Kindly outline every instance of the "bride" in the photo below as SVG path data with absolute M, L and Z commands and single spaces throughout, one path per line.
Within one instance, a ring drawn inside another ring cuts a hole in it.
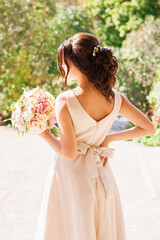
M 109 148 L 109 144 L 114 141 L 131 139 L 154 134 L 155 128 L 151 121 L 122 94 L 114 88 L 116 80 L 116 74 L 118 70 L 118 62 L 111 49 L 101 46 L 97 38 L 93 35 L 86 33 L 78 33 L 61 44 L 58 50 L 58 65 L 62 79 L 67 85 L 67 79 L 71 80 L 78 79 L 78 87 L 62 92 L 56 99 L 56 107 L 55 111 L 58 124 L 60 137 L 58 139 L 51 135 L 46 130 L 39 135 L 45 139 L 55 152 L 52 165 L 47 179 L 41 206 L 37 227 L 36 240 L 126 240 L 125 226 L 119 191 L 109 163 L 109 158 L 113 157 L 115 149 Z M 118 133 L 108 134 L 111 127 L 118 114 L 119 114 L 131 121 L 136 126 Z

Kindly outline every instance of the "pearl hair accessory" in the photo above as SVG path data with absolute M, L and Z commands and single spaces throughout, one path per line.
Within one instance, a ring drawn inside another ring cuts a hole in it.
M 101 50 L 101 47 L 99 43 L 96 47 L 94 47 L 92 55 L 95 56 L 96 56 L 96 53 Z

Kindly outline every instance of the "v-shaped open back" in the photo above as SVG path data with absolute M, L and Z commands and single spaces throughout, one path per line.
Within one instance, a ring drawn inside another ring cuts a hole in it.
M 113 114 L 115 110 L 116 106 L 117 102 L 116 104 L 117 98 L 117 93 L 116 95 L 114 88 L 113 90 L 115 94 L 114 105 L 112 111 L 107 115 L 101 119 L 100 120 L 96 120 L 88 114 L 88 113 L 84 108 L 79 101 L 77 97 L 71 89 L 71 93 L 72 91 L 74 98 L 75 96 L 76 101 L 86 116 L 87 116 L 97 123 L 98 123 L 105 120 Z
M 112 110 L 108 115 L 101 119 L 101 120 L 97 121 L 90 116 L 82 106 L 73 91 L 74 90 L 69 90 L 65 92 L 67 100 L 68 108 L 73 124 L 75 131 L 76 140 L 79 141 L 84 141 L 90 144 L 92 144 L 99 145 L 103 140 L 107 133 L 110 129 L 114 121 L 115 120 L 120 108 L 122 99 L 119 93 L 116 89 L 113 89 L 113 90 L 115 94 L 115 98 L 114 105 Z

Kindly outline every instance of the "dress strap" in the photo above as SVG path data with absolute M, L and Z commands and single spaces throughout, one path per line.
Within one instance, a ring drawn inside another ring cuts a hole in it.
M 77 108 L 76 101 L 73 101 L 73 97 L 74 97 L 71 90 L 68 90 L 64 92 L 67 100 L 67 103 L 68 109 L 70 113 L 70 115 L 74 116 L 73 117 L 77 115 L 77 112 L 75 111 Z
M 67 90 L 66 92 L 65 90 L 65 94 L 67 101 L 68 107 L 70 107 L 70 105 L 74 102 L 70 100 L 72 99 L 70 98 L 74 98 L 73 97 L 71 90 Z
M 113 90 L 115 93 L 115 99 L 116 97 L 115 105 L 116 103 L 115 110 L 116 114 L 118 114 L 121 106 L 122 100 L 122 98 L 119 92 L 120 91 L 117 91 L 114 87 Z
M 64 92 L 66 93 L 65 94 L 67 101 L 68 110 L 70 110 L 70 98 L 71 94 L 69 90 L 68 90 Z
M 65 95 L 67 99 L 68 101 L 68 99 L 71 95 L 70 91 L 72 90 L 66 90 L 65 93 Z

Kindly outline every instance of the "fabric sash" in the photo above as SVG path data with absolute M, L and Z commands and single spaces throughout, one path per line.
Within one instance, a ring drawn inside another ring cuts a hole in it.
M 106 147 L 99 147 L 82 142 L 78 142 L 77 145 L 77 154 L 84 154 L 85 156 L 85 162 L 89 176 L 92 178 L 100 177 L 101 180 L 103 184 L 105 191 L 105 196 L 107 199 L 107 193 L 111 192 L 110 185 L 109 187 L 106 170 L 100 158 L 100 155 L 105 157 L 112 158 L 113 158 L 115 151 L 115 149 Z M 107 164 L 106 165 L 107 167 Z

